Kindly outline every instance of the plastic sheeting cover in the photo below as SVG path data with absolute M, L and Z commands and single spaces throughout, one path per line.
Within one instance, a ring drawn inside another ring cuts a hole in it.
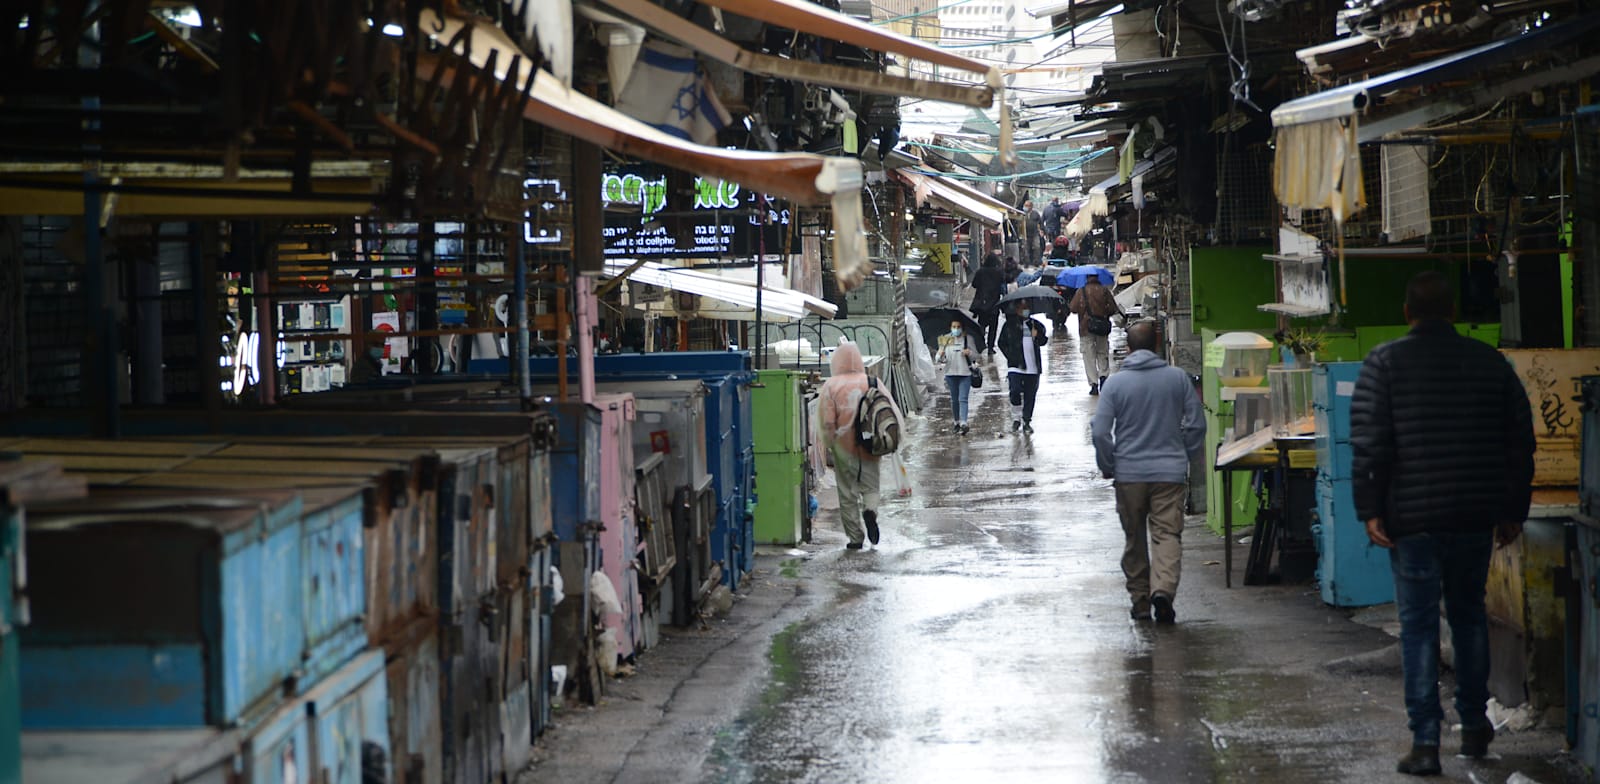
M 922 334 L 919 324 L 911 309 L 905 308 L 903 314 L 907 346 L 911 361 L 913 373 L 918 382 L 930 388 L 940 387 L 941 378 L 934 365 L 931 355 L 925 342 L 914 337 Z

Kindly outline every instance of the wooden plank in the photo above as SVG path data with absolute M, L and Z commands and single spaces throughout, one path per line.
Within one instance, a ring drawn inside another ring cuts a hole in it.
M 49 462 L 54 463 L 71 472 L 96 472 L 103 471 L 133 473 L 144 473 L 174 469 L 192 459 L 184 457 L 130 456 L 120 455 L 66 454 L 35 453 L 24 453 L 24 460 L 35 462 Z
M 208 436 L 203 440 L 117 440 L 78 438 L 27 438 L 15 444 L 10 448 L 27 453 L 56 454 L 186 457 L 198 456 L 212 452 L 222 447 L 222 443 L 216 442 L 216 436 Z

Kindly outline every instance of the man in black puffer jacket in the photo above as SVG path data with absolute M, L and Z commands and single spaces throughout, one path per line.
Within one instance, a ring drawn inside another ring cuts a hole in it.
M 1409 282 L 1404 309 L 1411 333 L 1374 349 L 1364 363 L 1350 406 L 1355 508 L 1373 543 L 1390 549 L 1399 618 L 1406 708 L 1413 737 L 1412 751 L 1397 766 L 1402 774 L 1439 774 L 1440 727 L 1443 717 L 1438 690 L 1439 600 L 1444 599 L 1454 646 L 1457 687 L 1455 705 L 1462 726 L 1461 755 L 1483 758 L 1494 733 L 1485 713 L 1489 664 L 1485 588 L 1493 544 L 1514 541 L 1529 511 L 1535 442 L 1529 400 L 1509 361 L 1491 346 L 1459 335 L 1452 326 L 1454 294 L 1444 274 L 1424 271 Z

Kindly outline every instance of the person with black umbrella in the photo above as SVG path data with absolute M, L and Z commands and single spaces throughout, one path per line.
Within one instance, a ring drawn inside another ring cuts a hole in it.
M 1030 317 L 1029 300 L 1017 298 L 1001 332 L 999 339 L 1000 349 L 1008 364 L 1007 380 L 1012 418 L 1012 430 L 1032 433 L 1031 420 L 1037 396 L 1042 370 L 1042 358 L 1041 349 L 1048 341 L 1043 325 Z

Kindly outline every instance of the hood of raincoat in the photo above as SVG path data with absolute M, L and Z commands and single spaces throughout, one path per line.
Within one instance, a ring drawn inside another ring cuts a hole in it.
M 857 344 L 843 339 L 832 354 L 830 364 L 832 376 L 837 376 L 854 373 L 865 373 L 865 368 L 863 356 Z
M 863 452 L 856 442 L 854 418 L 858 404 L 869 383 L 862 354 L 857 343 L 842 339 L 831 357 L 831 376 L 821 388 L 819 396 L 819 414 L 817 423 L 819 442 L 825 446 L 833 445 L 856 457 L 874 460 L 878 459 Z M 897 418 L 901 416 L 888 387 L 879 385 L 895 409 Z

